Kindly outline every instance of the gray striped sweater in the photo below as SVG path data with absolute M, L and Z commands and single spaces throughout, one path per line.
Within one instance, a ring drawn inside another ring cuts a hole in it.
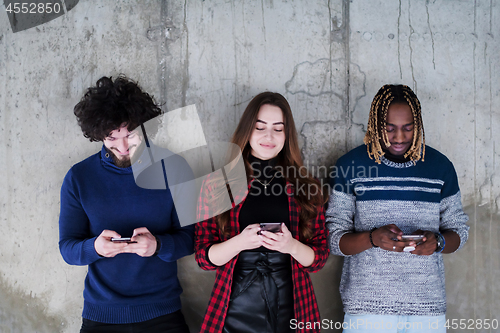
M 356 255 L 346 256 L 340 251 L 339 242 L 342 236 L 347 233 L 368 231 L 391 223 L 396 225 L 406 234 L 410 234 L 419 229 L 435 232 L 452 230 L 460 236 L 460 249 L 468 239 L 468 217 L 463 211 L 456 172 L 451 162 L 442 154 L 426 145 L 425 161 L 401 163 L 395 163 L 382 157 L 382 164 L 378 164 L 368 157 L 366 146 L 362 145 L 354 149 L 339 159 L 331 175 L 332 190 L 326 214 L 326 223 L 329 230 L 329 246 L 332 253 L 336 255 L 345 256 L 340 286 L 340 290 L 345 312 L 352 314 L 413 315 L 440 315 L 446 313 L 445 278 L 442 254 L 436 253 L 429 256 L 423 256 L 406 253 L 386 251 L 379 248 L 371 248 Z

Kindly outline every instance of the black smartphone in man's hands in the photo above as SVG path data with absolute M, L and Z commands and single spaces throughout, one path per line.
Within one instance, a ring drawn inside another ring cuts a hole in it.
M 112 243 L 113 242 L 120 243 L 138 243 L 134 241 L 131 241 L 131 237 L 121 237 L 119 238 L 111 238 Z

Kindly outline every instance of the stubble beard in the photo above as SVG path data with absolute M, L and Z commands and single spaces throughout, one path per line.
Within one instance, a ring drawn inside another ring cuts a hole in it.
M 121 159 L 118 158 L 114 152 L 106 147 L 106 149 L 112 159 L 112 160 L 115 165 L 116 166 L 120 168 L 126 168 L 131 166 L 130 156 L 128 155 Z

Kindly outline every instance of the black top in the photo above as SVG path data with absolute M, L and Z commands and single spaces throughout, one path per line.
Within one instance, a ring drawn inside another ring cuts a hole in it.
M 240 211 L 239 218 L 240 231 L 243 231 L 248 225 L 256 223 L 283 222 L 290 231 L 290 226 L 288 197 L 286 191 L 286 182 L 281 172 L 274 168 L 277 159 L 265 160 L 261 160 L 251 155 L 249 155 L 249 162 L 253 170 L 253 174 L 256 179 L 252 183 L 247 198 L 246 198 Z M 261 246 L 261 247 L 248 251 L 269 252 L 277 252 Z
M 405 154 L 399 155 L 395 155 L 391 154 L 388 150 L 384 149 L 382 150 L 385 152 L 384 157 L 393 162 L 398 163 L 405 163 L 411 160 L 409 156 L 405 158 L 404 155 Z

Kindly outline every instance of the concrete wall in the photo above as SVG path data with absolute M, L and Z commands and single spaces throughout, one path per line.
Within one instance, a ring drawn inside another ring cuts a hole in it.
M 458 253 L 446 256 L 448 305 L 448 319 L 500 319 L 500 284 L 496 278 L 500 272 L 499 224 L 500 177 L 498 173 L 499 149 L 499 41 L 500 3 L 495 0 L 426 1 L 422 0 L 283 1 L 275 0 L 249 1 L 96 1 L 81 1 L 68 14 L 34 28 L 13 34 L 2 5 L 0 9 L 0 139 L 0 219 L 4 236 L 0 244 L 0 332 L 76 332 L 81 324 L 82 292 L 86 267 L 69 266 L 63 262 L 58 250 L 59 191 L 64 175 L 71 166 L 99 149 L 100 144 L 91 144 L 82 136 L 71 111 L 85 89 L 102 76 L 123 73 L 135 79 L 170 110 L 196 103 L 208 140 L 228 140 L 249 100 L 264 89 L 280 92 L 290 101 L 300 136 L 303 157 L 310 166 L 332 165 L 339 156 L 361 143 L 371 101 L 380 86 L 386 83 L 404 83 L 413 88 L 422 104 L 427 143 L 443 152 L 453 161 L 459 177 L 464 204 L 470 217 L 471 232 L 468 244 Z M 192 256 L 180 260 L 179 275 L 184 288 L 183 309 L 193 331 L 197 331 L 206 307 L 214 278 L 214 273 L 200 271 Z M 323 318 L 341 322 L 343 314 L 338 291 L 341 259 L 332 256 L 323 270 L 312 276 Z

